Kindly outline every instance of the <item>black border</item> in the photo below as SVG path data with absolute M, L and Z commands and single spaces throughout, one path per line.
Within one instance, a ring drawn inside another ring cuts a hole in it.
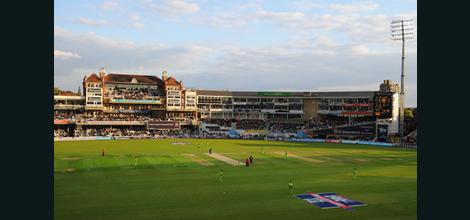
M 465 33 L 468 26 L 468 7 L 457 1 L 431 1 L 419 0 L 418 6 L 418 107 L 418 219 L 468 219 L 469 204 L 468 189 L 470 185 L 468 181 L 470 155 L 469 151 L 470 143 L 468 116 L 467 112 L 469 88 L 468 53 L 469 49 L 468 45 L 469 37 Z
M 2 12 L 3 23 L 2 34 L 4 66 L 2 77 L 3 87 L 2 112 L 3 132 L 2 153 L 3 171 L 8 175 L 2 175 L 3 193 L 2 215 L 4 219 L 53 219 L 53 165 L 52 110 L 53 64 L 53 31 L 54 21 L 53 0 L 43 1 L 15 2 L 11 1 L 2 3 Z M 470 144 L 466 142 L 468 127 L 467 107 L 469 82 L 468 77 L 468 44 L 469 38 L 466 34 L 468 7 L 452 2 L 419 0 L 418 5 L 419 36 L 418 43 L 418 113 L 419 117 L 418 146 L 418 219 L 449 219 L 456 217 L 468 218 L 468 180 L 470 155 L 468 151 Z
M 2 49 L 3 56 L 2 67 L 2 86 L 1 90 L 2 98 L 1 106 L 2 114 L 2 142 L 1 147 L 2 169 L 7 175 L 2 175 L 1 180 L 3 192 L 1 197 L 3 201 L 1 215 L 3 219 L 53 219 L 53 137 L 52 133 L 53 119 L 53 49 L 54 45 L 53 36 L 54 15 L 53 0 L 39 1 L 10 1 L 2 2 Z

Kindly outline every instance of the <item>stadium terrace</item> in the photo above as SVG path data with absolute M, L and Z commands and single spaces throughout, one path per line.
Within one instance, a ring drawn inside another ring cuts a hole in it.
M 88 74 L 83 79 L 83 87 L 78 93 L 62 92 L 54 96 L 54 139 L 86 137 L 126 137 L 155 138 L 169 136 L 176 137 L 226 137 L 249 138 L 314 138 L 395 142 L 398 131 L 398 101 L 399 85 L 387 80 L 380 84 L 377 91 L 319 92 L 306 91 L 301 92 L 231 91 L 202 90 L 185 88 L 182 81 L 177 80 L 163 71 L 160 78 L 156 75 L 138 75 L 107 73 L 102 67 L 97 74 Z M 416 125 L 406 124 L 406 140 L 416 143 Z

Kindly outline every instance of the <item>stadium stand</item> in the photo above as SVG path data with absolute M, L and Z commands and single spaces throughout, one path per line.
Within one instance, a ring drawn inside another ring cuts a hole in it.
M 397 85 L 385 80 L 378 91 L 324 92 L 274 92 L 197 90 L 185 88 L 182 82 L 168 76 L 165 70 L 160 78 L 155 75 L 141 75 L 105 73 L 101 68 L 98 74 L 93 73 L 83 78 L 83 92 L 75 93 L 64 93 L 54 96 L 54 137 L 91 137 L 95 136 L 118 137 L 150 137 L 154 138 L 175 137 L 191 137 L 224 138 L 230 136 L 240 138 L 260 138 L 268 136 L 287 138 L 297 137 L 305 138 L 318 137 L 348 140 L 375 140 L 375 125 L 380 123 L 387 126 L 389 135 L 396 135 L 396 116 L 384 119 L 377 117 L 375 98 L 378 94 L 385 96 L 390 94 L 391 100 L 397 97 Z M 416 144 L 416 121 L 408 122 L 407 131 L 411 132 L 405 139 L 407 143 Z M 153 129 L 149 129 L 148 122 L 169 121 L 177 123 L 176 129 L 158 125 Z M 390 105 L 387 111 L 391 112 L 398 106 Z

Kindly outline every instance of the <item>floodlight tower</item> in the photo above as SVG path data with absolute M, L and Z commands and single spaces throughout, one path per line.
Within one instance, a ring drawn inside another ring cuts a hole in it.
M 413 19 L 401 19 L 397 20 L 393 20 L 391 23 L 391 30 L 392 40 L 402 41 L 402 49 L 401 72 L 401 81 L 399 99 L 399 128 L 400 142 L 400 146 L 404 147 L 404 102 L 405 94 L 404 89 L 405 91 L 404 80 L 404 72 L 405 50 L 405 40 L 413 38 L 414 30 L 414 24 Z

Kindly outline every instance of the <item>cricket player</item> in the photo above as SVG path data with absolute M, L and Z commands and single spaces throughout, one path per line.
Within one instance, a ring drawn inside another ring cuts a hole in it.
M 254 163 L 253 162 L 253 157 L 254 156 L 250 155 L 249 160 L 250 160 L 250 164 Z
M 103 148 L 102 150 L 102 157 L 106 156 L 105 155 L 105 152 Z
M 135 167 L 137 167 L 138 158 L 136 154 L 135 157 Z
M 209 154 L 213 153 L 212 152 L 212 148 L 209 149 Z
M 353 176 L 356 177 L 357 176 L 357 172 L 356 168 L 353 168 Z
M 250 162 L 248 158 L 246 158 L 245 162 L 247 168 L 250 164 Z
M 220 169 L 219 174 L 219 182 L 222 182 L 223 181 L 222 176 L 223 178 L 223 169 Z
M 289 181 L 288 185 L 290 193 L 291 194 L 293 194 L 294 190 L 293 186 L 294 188 L 294 186 L 292 182 L 293 181 Z
M 287 150 L 285 150 L 285 156 L 287 159 L 288 152 L 287 154 Z

